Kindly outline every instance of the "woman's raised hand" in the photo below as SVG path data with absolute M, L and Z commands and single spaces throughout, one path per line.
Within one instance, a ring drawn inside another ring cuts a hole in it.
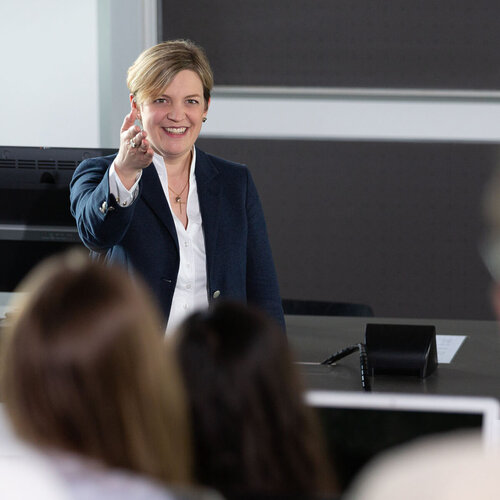
M 137 111 L 134 107 L 125 118 L 122 125 L 120 135 L 120 146 L 117 157 L 114 161 L 116 171 L 125 187 L 130 188 L 135 182 L 138 172 L 151 164 L 153 156 L 153 150 L 149 142 L 146 138 L 147 132 L 135 125 L 135 121 L 137 117 Z

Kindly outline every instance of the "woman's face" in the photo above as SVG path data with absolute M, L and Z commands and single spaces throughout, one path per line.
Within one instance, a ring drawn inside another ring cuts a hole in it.
M 203 96 L 203 87 L 200 77 L 192 70 L 182 70 L 176 75 L 168 86 L 163 90 L 162 94 L 144 103 L 138 107 L 139 115 L 142 124 L 148 135 L 147 137 L 155 151 L 166 159 L 181 159 L 189 155 L 201 129 L 202 121 L 208 110 L 208 105 Z

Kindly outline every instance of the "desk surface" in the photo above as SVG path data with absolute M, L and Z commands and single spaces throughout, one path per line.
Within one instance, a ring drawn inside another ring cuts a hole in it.
M 339 361 L 333 366 L 323 366 L 319 363 L 335 352 L 349 345 L 363 341 L 366 323 L 435 324 L 437 334 L 446 335 L 466 335 L 467 337 L 450 364 L 440 364 L 435 372 L 424 380 L 417 377 L 389 376 L 379 376 L 370 378 L 373 392 L 392 392 L 444 394 L 494 397 L 500 400 L 500 331 L 497 323 L 492 321 L 399 319 L 338 317 L 286 316 L 287 332 L 289 341 L 297 361 L 310 364 L 301 364 L 307 387 L 313 389 L 361 391 L 359 357 L 356 353 Z M 7 301 L 11 294 L 0 294 L 0 312 L 5 313 Z
M 438 335 L 466 335 L 467 337 L 450 364 L 440 364 L 435 372 L 425 379 L 407 376 L 377 376 L 371 378 L 372 391 L 385 392 L 425 393 L 447 395 L 491 396 L 500 400 L 500 335 L 498 324 L 492 321 L 395 319 L 376 318 L 286 316 L 288 338 L 297 361 L 304 363 L 319 363 L 335 352 L 347 346 L 364 340 L 365 325 L 369 323 L 434 324 Z M 352 354 L 330 367 L 312 364 L 300 364 L 305 375 L 306 387 L 314 389 L 361 391 L 359 360 L 358 354 Z

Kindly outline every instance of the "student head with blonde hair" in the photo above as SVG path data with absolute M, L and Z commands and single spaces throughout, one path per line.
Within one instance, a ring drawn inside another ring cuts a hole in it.
M 19 290 L 23 293 L 12 322 L 3 333 L 2 356 L 2 399 L 13 426 L 21 438 L 48 453 L 59 464 L 70 458 L 155 479 L 161 483 L 181 484 L 190 482 L 190 443 L 184 391 L 175 361 L 163 342 L 160 317 L 143 285 L 129 278 L 125 271 L 87 260 L 81 253 L 71 253 L 49 259 L 31 273 Z

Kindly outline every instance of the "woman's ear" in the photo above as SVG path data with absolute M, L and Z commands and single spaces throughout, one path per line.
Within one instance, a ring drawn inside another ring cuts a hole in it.
M 210 97 L 206 103 L 202 121 L 205 122 L 207 121 L 207 115 L 210 103 Z

